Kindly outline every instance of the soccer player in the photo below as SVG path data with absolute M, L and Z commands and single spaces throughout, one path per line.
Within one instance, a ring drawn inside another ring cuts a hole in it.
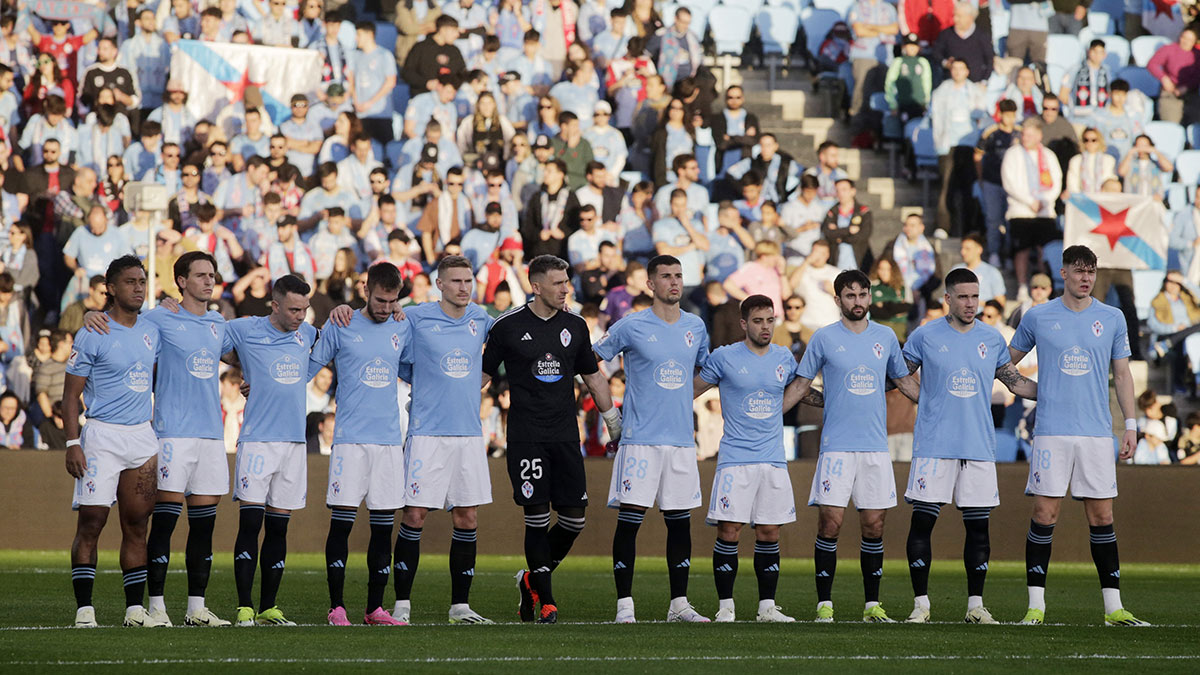
M 289 274 L 275 280 L 272 290 L 272 313 L 267 317 L 242 317 L 228 323 L 231 344 L 241 360 L 244 377 L 252 389 L 247 400 L 236 456 L 234 498 L 241 502 L 239 527 L 234 549 L 234 573 L 238 596 L 236 625 L 293 625 L 276 606 L 276 597 L 285 565 L 287 528 L 291 511 L 305 507 L 307 476 L 305 436 L 305 393 L 310 352 L 318 334 L 314 327 L 303 322 L 308 309 L 310 286 L 299 277 Z M 251 593 L 259 551 L 258 534 L 265 529 L 262 545 L 260 611 L 256 614 L 252 607 Z
M 798 367 L 797 392 L 801 398 L 808 394 L 812 380 L 821 372 L 826 383 L 819 463 L 810 492 L 809 505 L 819 506 L 818 534 L 815 545 L 816 584 L 818 597 L 817 622 L 833 622 L 831 591 L 836 568 L 837 544 L 846 505 L 853 498 L 861 523 L 860 561 L 866 600 L 863 616 L 865 622 L 892 622 L 879 602 L 879 588 L 882 575 L 883 551 L 882 536 L 886 511 L 896 505 L 895 481 L 886 439 L 885 379 L 891 379 L 904 394 L 916 401 L 918 384 L 908 371 L 894 331 L 866 318 L 871 296 L 868 276 L 857 270 L 844 270 L 834 280 L 835 299 L 842 315 L 840 321 L 816 331 Z
M 907 543 L 908 564 L 916 601 L 907 622 L 924 623 L 930 619 L 928 584 L 931 561 L 931 534 L 942 505 L 953 502 L 961 511 L 966 535 L 963 556 L 968 588 L 966 623 L 997 624 L 983 604 L 982 597 L 990 551 L 988 524 L 991 509 L 999 504 L 995 459 L 995 433 L 990 407 L 992 379 L 999 379 L 1012 393 L 1031 400 L 1037 397 L 1037 384 L 1022 376 L 1010 360 L 1004 337 L 995 329 L 975 319 L 979 306 L 979 284 L 974 272 L 960 267 L 945 276 L 945 301 L 950 311 L 946 317 L 916 328 L 902 350 L 911 372 L 920 369 L 920 396 L 908 482 L 904 498 L 914 505 Z
M 534 297 L 530 302 L 499 317 L 492 326 L 483 356 L 482 371 L 494 378 L 503 363 L 511 389 L 511 404 L 508 421 L 507 464 L 516 504 L 523 508 L 525 516 L 525 554 L 530 570 L 517 573 L 517 584 L 521 594 L 519 610 L 522 621 L 534 621 L 534 604 L 540 602 L 539 623 L 556 623 L 557 607 L 552 593 L 551 573 L 565 557 L 585 524 L 586 481 L 577 426 L 574 378 L 578 373 L 593 397 L 614 441 L 620 437 L 620 412 L 613 405 L 605 374 L 601 373 L 590 344 L 588 328 L 583 318 L 564 309 L 570 287 L 567 262 L 552 255 L 539 255 L 529 263 L 529 277 Z M 549 525 L 551 507 L 559 514 L 553 530 Z
M 343 600 L 348 543 L 358 507 L 364 500 L 370 513 L 370 538 L 367 551 L 368 589 L 364 623 L 372 625 L 405 625 L 406 620 L 395 618 L 382 608 L 383 593 L 387 586 L 391 563 L 391 542 L 395 510 L 403 506 L 403 436 L 397 408 L 400 358 L 409 340 L 410 324 L 393 319 L 403 281 L 395 265 L 381 264 L 370 267 L 367 278 L 367 303 L 344 327 L 332 320 L 327 322 L 309 360 L 308 379 L 332 361 L 337 375 L 336 397 L 338 412 L 330 458 L 326 502 L 332 511 L 326 546 L 327 579 L 330 598 L 329 624 L 337 626 L 350 626 Z
M 67 437 L 66 470 L 76 481 L 73 506 L 79 513 L 77 530 L 71 551 L 72 579 L 77 604 L 76 627 L 97 627 L 92 598 L 96 569 L 98 539 L 114 503 L 118 503 L 122 539 L 120 555 L 126 599 L 125 626 L 166 626 L 149 615 L 142 604 L 146 578 L 146 528 L 154 504 L 157 443 L 151 424 L 151 385 L 154 365 L 159 349 L 159 328 L 138 316 L 146 294 L 147 276 L 138 258 L 127 254 L 110 263 L 106 275 L 112 331 L 108 336 L 80 330 L 67 364 L 63 398 L 64 431 Z M 80 394 L 85 398 L 87 421 L 80 433 Z
M 740 311 L 745 340 L 716 349 L 694 381 L 697 394 L 719 385 L 724 432 L 722 436 L 706 521 L 718 527 L 713 556 L 713 570 L 719 601 L 716 622 L 735 621 L 733 590 L 738 567 L 738 539 L 743 525 L 751 524 L 755 531 L 754 567 L 759 589 L 758 622 L 795 622 L 774 603 L 780 570 L 779 527 L 796 520 L 796 509 L 784 452 L 782 414 L 786 408 L 785 391 L 796 375 L 797 363 L 789 349 L 771 343 L 775 325 L 775 304 L 769 297 L 755 294 L 742 301 Z M 819 394 L 810 388 L 810 400 Z
M 709 357 L 707 330 L 698 316 L 680 310 L 683 287 L 682 262 L 670 255 L 658 255 L 647 262 L 648 287 L 654 297 L 651 310 L 630 314 L 614 324 L 593 348 L 599 361 L 609 361 L 624 353 L 627 388 L 624 401 L 626 415 L 619 449 L 613 463 L 608 505 L 619 510 L 613 541 L 613 570 L 617 593 L 616 623 L 635 623 L 632 593 L 637 534 L 647 509 L 657 501 L 667 528 L 666 554 L 669 577 L 670 602 L 667 621 L 708 622 L 688 603 L 687 590 L 691 548 L 690 510 L 701 506 L 701 487 L 696 457 L 692 405 L 693 378 Z
M 1097 258 L 1089 248 L 1077 245 L 1064 249 L 1061 273 L 1066 289 L 1061 297 L 1028 310 L 1008 348 L 1013 364 L 1019 364 L 1026 354 L 1037 346 L 1040 364 L 1038 416 L 1026 492 L 1034 497 L 1034 508 L 1026 545 L 1026 559 L 1029 608 L 1021 624 L 1040 625 L 1045 619 L 1045 588 L 1054 528 L 1069 485 L 1073 498 L 1082 499 L 1090 530 L 1091 553 L 1100 579 L 1106 626 L 1147 626 L 1122 606 L 1119 589 L 1120 571 L 1111 500 L 1117 495 L 1108 382 L 1111 367 L 1118 403 L 1126 421 L 1118 452 L 1121 460 L 1132 458 L 1137 439 L 1134 387 L 1129 367 L 1130 345 L 1123 313 L 1089 296 L 1096 278 Z

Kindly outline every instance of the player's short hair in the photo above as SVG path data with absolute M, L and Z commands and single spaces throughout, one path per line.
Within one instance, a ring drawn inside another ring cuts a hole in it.
M 564 260 L 555 256 L 547 254 L 536 256 L 529 264 L 528 276 L 531 280 L 535 277 L 543 277 L 550 271 L 556 270 L 566 272 L 569 268 L 568 263 Z
M 1063 251 L 1062 262 L 1064 268 L 1068 268 L 1077 266 L 1094 269 L 1098 266 L 1098 260 L 1094 252 L 1088 247 L 1081 245 L 1074 245 L 1067 248 Z
M 367 285 L 368 294 L 373 290 L 377 288 L 384 291 L 388 291 L 399 290 L 403 283 L 400 273 L 394 264 L 384 261 L 370 267 L 368 271 L 366 287 Z
M 105 273 L 106 292 L 110 306 L 115 298 L 111 290 L 122 273 L 128 269 L 137 268 L 145 269 L 142 262 L 136 255 L 128 254 L 117 258 L 110 263 Z
M 450 255 L 442 257 L 437 266 L 437 271 L 439 278 L 448 270 L 454 268 L 464 268 L 470 271 L 474 269 L 469 259 L 461 255 Z
M 774 312 L 774 303 L 772 299 L 762 294 L 755 294 L 749 296 L 742 301 L 740 307 L 740 311 L 742 320 L 748 320 L 751 312 L 757 309 L 768 309 Z
M 946 276 L 944 282 L 947 293 L 952 293 L 955 286 L 965 283 L 973 283 L 978 284 L 979 282 L 977 275 L 969 269 L 964 267 L 951 270 Z
M 648 276 L 653 277 L 659 267 L 675 265 L 682 265 L 681 261 L 673 255 L 657 255 L 651 258 L 646 265 L 646 269 Z
M 273 299 L 278 301 L 285 299 L 288 294 L 296 294 L 306 296 L 310 293 L 311 289 L 308 283 L 298 276 L 294 274 L 289 274 L 281 277 L 275 281 L 272 290 Z
M 186 252 L 177 259 L 173 267 L 173 277 L 178 288 L 182 293 L 183 285 L 179 280 L 187 277 L 190 273 L 190 268 L 193 263 L 199 261 L 206 261 L 210 263 L 215 274 L 217 268 L 217 264 L 214 257 L 207 252 L 198 250 Z
M 838 274 L 834 281 L 834 285 L 835 295 L 840 296 L 842 291 L 851 285 L 857 285 L 864 289 L 870 290 L 871 286 L 870 281 L 866 274 L 860 270 L 856 269 L 843 270 Z

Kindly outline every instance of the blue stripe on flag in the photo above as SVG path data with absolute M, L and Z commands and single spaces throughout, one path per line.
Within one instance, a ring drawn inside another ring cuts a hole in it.
M 1069 203 L 1077 208 L 1089 219 L 1096 222 L 1100 222 L 1101 218 L 1099 206 L 1096 202 L 1080 194 L 1074 194 L 1069 198 Z
M 1155 251 L 1152 247 L 1139 237 L 1133 236 L 1120 237 L 1118 241 L 1127 248 L 1140 259 L 1147 264 L 1150 269 L 1165 269 L 1165 261 L 1159 253 Z
M 199 41 L 185 40 L 177 43 L 179 49 L 220 82 L 239 82 L 242 77 L 242 72 L 238 70 L 204 43 Z

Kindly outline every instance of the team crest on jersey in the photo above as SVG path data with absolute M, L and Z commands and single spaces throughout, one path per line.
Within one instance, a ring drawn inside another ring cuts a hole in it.
M 534 492 L 534 486 L 528 481 L 526 481 L 522 484 L 521 489 L 522 495 L 527 499 L 531 498 Z
M 978 352 L 981 359 L 986 359 L 988 351 L 988 349 L 985 343 L 980 342 L 977 347 Z
M 1103 324 L 1098 320 L 1096 320 L 1091 327 L 1093 333 L 1096 337 L 1100 337 L 1102 335 L 1104 328 Z
M 693 333 L 690 330 L 685 333 L 684 338 L 686 345 L 689 347 L 693 346 L 695 338 Z
M 632 487 L 631 481 L 627 479 L 623 479 L 622 483 L 623 491 L 627 493 L 631 491 Z
M 560 334 L 560 341 L 563 346 L 566 347 L 571 343 L 571 335 L 568 329 L 564 328 Z
M 722 510 L 727 510 L 730 506 L 730 501 L 727 496 L 722 496 L 720 500 L 720 505 Z
M 209 329 L 212 336 L 215 339 L 219 338 L 218 330 L 216 324 L 210 322 Z
M 783 382 L 786 375 L 786 370 L 782 364 L 776 366 L 775 373 L 778 381 Z
M 477 336 L 477 328 L 475 320 L 471 319 L 468 323 L 468 327 L 470 332 L 472 336 Z
M 294 339 L 297 344 L 302 346 L 304 344 L 303 337 L 300 331 L 297 330 L 294 334 Z
M 400 340 L 397 333 L 393 333 L 391 337 L 391 343 L 393 347 L 394 351 L 398 351 L 400 347 Z
M 143 334 L 143 342 L 148 350 L 153 351 L 154 347 L 153 348 L 153 343 L 149 335 Z
M 877 359 L 882 359 L 883 351 L 883 346 L 877 342 L 872 346 L 873 352 Z

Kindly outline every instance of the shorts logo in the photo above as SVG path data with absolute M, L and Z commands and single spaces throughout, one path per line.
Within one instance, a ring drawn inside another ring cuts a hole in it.
M 521 492 L 523 496 L 527 499 L 531 498 L 534 492 L 534 487 L 529 481 L 525 481 L 521 487 Z
M 554 355 L 547 353 L 542 357 L 533 363 L 533 376 L 540 381 L 550 383 L 559 381 L 563 378 L 561 363 Z
M 844 386 L 846 390 L 855 395 L 861 396 L 865 396 L 873 394 L 878 390 L 876 372 L 864 365 L 861 365 L 850 370 L 846 375 L 844 379 Z
M 822 493 L 828 494 L 831 490 L 831 482 L 826 479 L 821 481 Z
M 457 348 L 443 356 L 440 362 L 440 366 L 443 373 L 451 378 L 460 379 L 466 377 L 470 373 L 472 362 L 470 355 L 462 349 Z
M 84 483 L 88 490 L 89 494 L 95 493 L 96 487 L 94 481 L 90 480 Z
M 415 496 L 420 494 L 420 487 L 419 482 L 414 481 L 410 484 L 409 489 L 410 493 Z
M 927 484 L 926 486 L 926 481 L 924 477 L 919 477 L 916 482 L 917 482 L 918 489 L 922 491 L 926 490 Z
M 688 347 L 692 347 L 695 341 L 694 334 L 690 330 L 685 333 L 684 338 L 685 343 Z
M 730 506 L 730 501 L 727 496 L 722 496 L 719 501 L 722 510 L 727 510 Z
M 151 351 L 154 351 L 153 343 L 149 335 L 143 334 L 143 342 L 147 349 Z
M 1034 481 L 1036 485 L 1037 483 L 1039 486 L 1041 481 L 1040 472 L 1035 471 L 1033 475 Z
M 622 482 L 623 490 L 626 493 L 631 491 L 632 487 L 631 481 L 625 478 Z
M 218 330 L 216 324 L 210 323 L 209 328 L 211 334 L 215 339 L 219 339 Z
M 302 365 L 299 359 L 290 355 L 284 355 L 271 364 L 270 368 L 270 372 L 272 379 L 281 384 L 288 385 L 295 384 L 301 381 L 301 369 Z
M 169 466 L 164 465 L 160 467 L 159 472 L 160 470 L 161 479 L 166 481 L 169 477 L 170 471 Z
M 681 388 L 688 379 L 688 374 L 683 365 L 673 359 L 667 361 L 658 365 L 654 372 L 654 380 L 657 385 L 664 389 L 673 390 Z
M 1093 333 L 1096 337 L 1100 337 L 1102 335 L 1104 328 L 1103 324 L 1098 320 L 1092 324 L 1091 329 Z
M 877 359 L 882 359 L 883 353 L 883 348 L 881 344 L 877 342 L 872 347 L 873 352 Z
M 946 388 L 948 393 L 957 398 L 970 398 L 975 396 L 979 390 L 979 384 L 977 376 L 967 368 L 961 368 L 950 373 L 946 381 Z
M 377 357 L 364 365 L 360 373 L 360 382 L 368 387 L 378 389 L 387 387 L 395 382 L 396 378 L 387 362 L 381 358 Z
M 981 342 L 977 347 L 978 352 L 981 359 L 986 359 L 988 351 L 988 349 L 985 343 Z
M 393 347 L 394 351 L 398 351 L 400 347 L 400 340 L 398 334 L 393 333 L 391 337 L 391 343 Z
M 248 489 L 249 483 L 248 477 L 244 476 L 240 477 L 240 483 L 243 490 Z
M 1065 374 L 1071 376 L 1082 376 L 1092 372 L 1092 366 L 1091 355 L 1079 346 L 1073 346 L 1062 353 L 1059 358 L 1058 365 L 1061 371 Z
M 475 320 L 471 319 L 468 323 L 468 328 L 472 336 L 477 336 L 477 326 Z
M 560 341 L 563 346 L 566 347 L 571 343 L 571 335 L 568 329 L 564 328 L 560 334 Z
M 778 381 L 783 382 L 786 375 L 786 370 L 782 364 L 777 365 L 775 373 Z
M 334 481 L 331 486 L 332 491 L 334 495 L 340 494 L 340 481 Z

